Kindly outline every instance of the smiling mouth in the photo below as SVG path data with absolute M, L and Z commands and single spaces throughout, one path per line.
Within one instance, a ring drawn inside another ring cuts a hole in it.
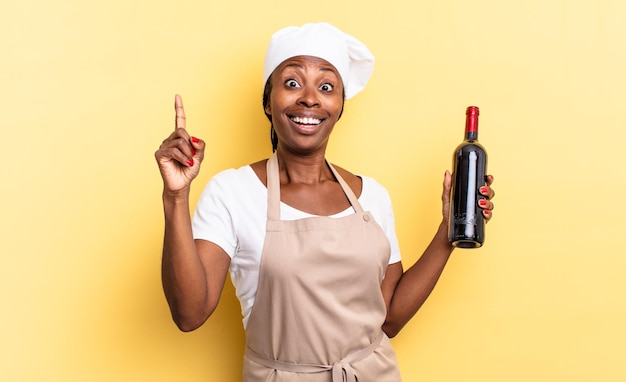
M 289 119 L 295 123 L 302 125 L 319 125 L 322 121 L 322 120 L 314 118 L 308 117 L 289 117 L 291 118 Z

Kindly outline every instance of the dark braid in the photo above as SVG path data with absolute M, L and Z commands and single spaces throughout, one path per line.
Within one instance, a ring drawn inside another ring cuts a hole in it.
M 265 111 L 269 102 L 269 100 L 272 88 L 271 79 L 271 74 L 265 83 L 264 90 L 262 99 L 263 105 L 263 109 L 266 116 L 270 122 L 271 125 L 270 130 L 270 138 L 272 146 L 272 152 L 276 152 L 278 142 L 278 138 L 275 131 L 272 120 L 272 116 Z

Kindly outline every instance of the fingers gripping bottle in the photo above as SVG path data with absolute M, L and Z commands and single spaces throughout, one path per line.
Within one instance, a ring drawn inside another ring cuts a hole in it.
M 478 124 L 479 108 L 475 106 L 469 106 L 466 111 L 466 117 L 465 136 L 464 140 L 456 149 L 453 156 L 453 174 L 449 222 L 449 239 L 452 245 L 459 248 L 477 248 L 483 245 L 485 238 L 485 220 L 478 202 L 482 197 L 479 190 L 485 183 L 486 179 L 487 153 L 478 141 Z

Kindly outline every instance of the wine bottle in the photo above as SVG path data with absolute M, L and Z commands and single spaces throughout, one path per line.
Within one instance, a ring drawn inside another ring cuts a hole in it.
M 449 221 L 449 239 L 452 245 L 459 248 L 477 248 L 483 245 L 485 238 L 485 220 L 478 203 L 483 197 L 478 190 L 486 183 L 487 155 L 485 149 L 478 143 L 478 124 L 479 108 L 475 106 L 469 106 L 466 110 L 466 117 L 465 136 L 464 140 L 456 149 L 453 156 L 453 177 Z

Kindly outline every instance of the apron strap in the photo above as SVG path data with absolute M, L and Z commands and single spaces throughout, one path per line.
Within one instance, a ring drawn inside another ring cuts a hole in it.
M 267 162 L 266 166 L 267 176 L 268 206 L 268 220 L 280 220 L 280 181 L 278 160 L 275 152 Z M 331 164 L 327 162 L 327 164 L 343 190 L 351 205 L 357 214 L 364 212 L 364 211 L 358 199 L 352 190 Z
M 362 213 L 363 209 L 358 199 L 351 189 L 340 175 L 333 165 L 327 162 L 328 165 L 338 182 L 341 186 L 345 194 L 353 207 L 357 213 Z
M 356 352 L 350 354 L 343 359 L 331 365 L 301 364 L 290 363 L 269 359 L 255 352 L 246 346 L 245 355 L 251 360 L 267 368 L 272 369 L 295 373 L 318 373 L 328 371 L 332 371 L 332 382 L 357 382 L 357 378 L 354 370 L 350 364 L 364 359 L 375 351 L 377 347 L 382 343 L 383 333 L 381 329 L 372 343 L 367 347 Z
M 267 181 L 268 203 L 268 221 L 275 221 L 280 220 L 280 183 L 279 168 L 276 153 L 267 161 L 266 167 L 267 169 Z

